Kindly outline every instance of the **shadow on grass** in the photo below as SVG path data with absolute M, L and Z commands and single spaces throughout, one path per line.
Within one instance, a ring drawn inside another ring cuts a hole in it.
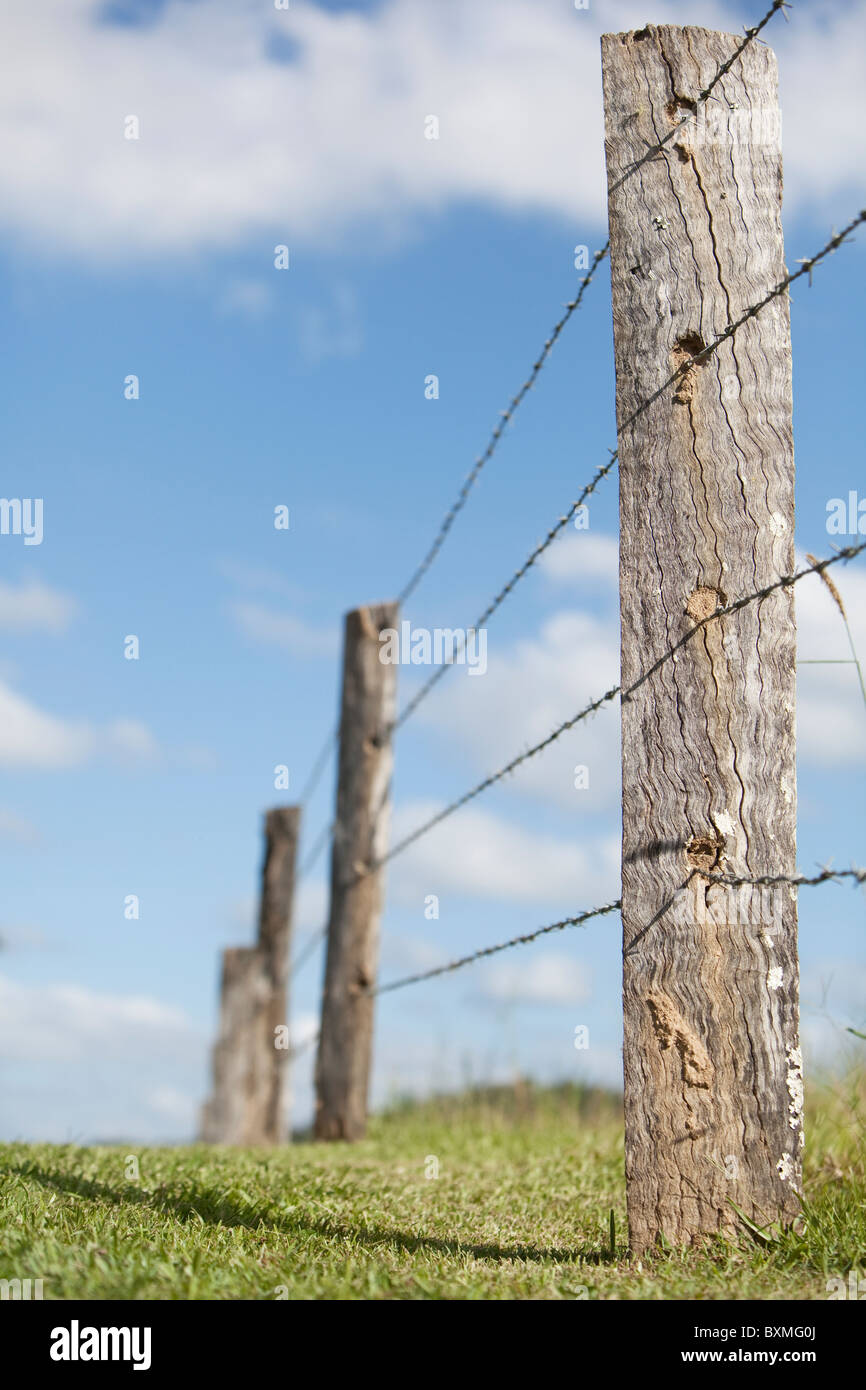
M 34 1164 L 8 1165 L 7 1170 L 51 1188 L 80 1197 L 118 1206 L 137 1206 L 184 1220 L 195 1217 L 208 1225 L 255 1230 L 267 1229 L 285 1236 L 305 1232 L 332 1239 L 343 1239 L 362 1246 L 390 1244 L 412 1255 L 429 1251 L 454 1257 L 470 1256 L 479 1260 L 567 1264 L 603 1265 L 616 1262 L 618 1255 L 587 1243 L 571 1248 L 540 1248 L 524 1244 L 505 1246 L 414 1234 L 381 1226 L 355 1225 L 335 1216 L 320 1220 L 299 1212 L 281 1215 L 268 1207 L 241 1206 L 226 1198 L 218 1189 L 190 1187 L 177 1193 L 162 1187 L 150 1192 L 131 1184 L 116 1188 L 100 1181 L 57 1170 L 45 1170 Z

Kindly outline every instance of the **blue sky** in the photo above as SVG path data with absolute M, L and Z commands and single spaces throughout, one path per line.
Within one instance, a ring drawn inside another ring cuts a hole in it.
M 22 62 L 1 100 L 0 297 L 7 349 L 3 374 L 4 496 L 44 498 L 44 542 L 0 537 L 0 765 L 0 865 L 0 1138 L 188 1138 L 207 1083 L 220 949 L 252 940 L 263 811 L 274 802 L 273 767 L 287 763 L 296 795 L 337 712 L 340 620 L 346 608 L 396 595 L 578 281 L 572 249 L 606 240 L 598 33 L 644 23 L 646 4 L 497 3 L 268 6 L 202 1 L 0 5 L 0 23 Z M 434 963 L 617 896 L 618 709 L 609 710 L 393 864 L 383 933 L 382 978 Z M 593 500 L 588 545 L 566 535 L 490 623 L 486 678 L 454 670 L 400 736 L 395 757 L 395 833 L 407 830 L 618 679 L 615 472 Z M 619 1081 L 619 919 L 613 917 L 381 1002 L 373 1094 L 524 1072 Z M 415 626 L 467 626 L 606 457 L 615 440 L 609 274 L 605 264 L 483 476 L 440 559 L 405 611 Z M 799 4 L 765 34 L 779 54 L 786 180 L 787 263 L 813 252 L 861 206 L 866 112 L 854 64 L 866 27 L 864 4 Z M 863 235 L 792 294 L 798 549 L 827 554 L 826 502 L 866 486 L 862 452 Z M 807 667 L 799 683 L 800 865 L 862 863 L 866 715 L 851 666 Z M 815 1058 L 839 1055 L 845 1023 L 863 1024 L 863 893 L 833 885 L 800 893 L 804 1034 Z M 826 592 L 813 580 L 798 586 L 801 657 L 845 657 L 845 633 Z M 668 1 L 651 18 L 738 30 L 762 8 Z M 860 650 L 866 656 L 866 577 L 861 562 L 835 573 Z M 321 956 L 298 977 L 292 1007 L 299 1037 L 315 1025 Z M 325 909 L 324 859 L 299 894 L 297 942 L 318 925 Z M 330 815 L 330 772 L 307 810 L 307 846 Z M 310 1117 L 309 1056 L 298 1068 L 295 1120 Z M 590 766 L 591 790 L 573 790 L 574 764 Z M 427 113 L 440 115 L 440 141 L 422 137 Z M 590 1026 L 590 1050 L 573 1050 L 575 1025 Z M 290 270 L 274 270 L 274 246 L 290 246 Z M 272 527 L 275 505 L 290 507 L 290 531 Z M 125 635 L 140 637 L 140 660 L 124 660 Z M 140 140 L 122 139 L 128 114 L 140 116 Z M 439 922 L 424 920 L 424 898 L 440 896 Z M 140 920 L 124 919 L 126 895 L 140 896 Z M 140 400 L 123 398 L 128 373 L 140 377 Z M 424 399 L 427 374 L 440 376 L 439 400 Z M 400 671 L 402 699 L 419 677 Z

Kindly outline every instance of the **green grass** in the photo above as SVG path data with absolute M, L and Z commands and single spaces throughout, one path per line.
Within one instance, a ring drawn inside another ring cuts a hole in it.
M 202 1147 L 141 1149 L 139 1181 L 127 1181 L 129 1148 L 14 1144 L 0 1146 L 0 1278 L 43 1278 L 45 1298 L 124 1299 L 247 1299 L 302 1298 L 595 1299 L 825 1299 L 828 1277 L 866 1272 L 866 1093 L 861 1078 L 813 1089 L 809 1097 L 805 1232 L 711 1240 L 699 1249 L 657 1253 L 637 1264 L 626 1249 L 621 1115 L 615 1098 L 569 1086 L 540 1090 L 527 1084 L 397 1107 L 372 1122 L 369 1139 L 355 1146 L 298 1143 L 280 1150 L 240 1151 Z M 438 1178 L 425 1177 L 432 1156 L 438 1160 Z

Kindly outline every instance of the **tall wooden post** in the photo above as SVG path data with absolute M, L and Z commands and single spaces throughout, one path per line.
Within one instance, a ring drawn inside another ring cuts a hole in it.
M 296 854 L 300 825 L 300 807 L 289 806 L 268 810 L 265 822 L 265 844 L 257 944 L 253 947 L 227 949 L 223 955 L 220 1028 L 213 1056 L 213 1091 L 202 1112 L 201 1132 L 203 1140 L 225 1144 L 260 1145 L 284 1142 L 288 1136 L 288 1047 L 277 1045 L 281 1040 L 277 1030 L 286 1025 L 288 1016 L 287 983 L 292 921 Z
M 795 893 L 790 887 L 740 889 L 706 883 L 710 872 L 739 877 L 795 873 L 795 624 L 792 592 L 781 591 L 705 627 L 651 677 L 622 706 L 623 820 L 624 1062 L 628 1212 L 632 1248 L 639 1253 L 660 1235 L 677 1244 L 737 1225 L 736 1206 L 759 1225 L 796 1215 L 803 1138 Z M 700 28 L 652 27 L 602 38 L 620 477 L 622 680 L 624 690 L 703 616 L 793 569 L 794 484 L 789 310 L 780 296 L 705 360 L 684 373 L 629 425 L 633 413 L 685 362 L 784 277 L 776 59 L 767 47 L 751 44 L 700 108 L 695 100 L 741 40 Z M 695 115 L 654 158 L 633 166 L 688 111 Z
M 345 621 L 338 785 L 331 869 L 331 899 L 319 1045 L 316 1067 L 315 1137 L 330 1140 L 356 1140 L 365 1134 L 375 1001 L 369 992 L 377 972 L 379 927 L 383 901 L 383 873 L 371 868 L 385 853 L 390 816 L 390 787 L 392 763 L 390 728 L 395 715 L 396 665 L 381 662 L 380 631 L 397 628 L 398 604 L 385 603 L 350 611 Z

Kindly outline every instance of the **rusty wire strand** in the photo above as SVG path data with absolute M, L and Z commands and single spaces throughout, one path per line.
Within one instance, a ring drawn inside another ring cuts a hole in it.
M 430 548 L 398 596 L 401 605 L 410 596 L 434 562 L 450 530 L 463 507 L 480 473 L 494 452 L 506 426 L 537 378 L 554 345 L 570 318 L 578 308 L 599 264 L 609 252 L 609 241 L 593 256 L 593 262 L 576 297 L 566 305 L 565 311 L 552 330 L 527 379 L 512 398 L 493 431 L 484 452 L 477 460 L 444 518 Z M 788 7 L 788 0 L 774 0 L 771 8 L 758 24 L 745 30 L 746 37 L 731 57 L 721 64 L 708 86 L 697 95 L 695 107 L 707 101 L 720 81 L 777 12 Z M 681 126 L 691 120 L 693 112 L 676 123 L 668 134 L 627 170 L 611 188 L 611 193 L 645 163 L 661 151 Z
M 317 861 L 326 845 L 330 842 L 335 827 L 334 822 L 329 822 L 320 832 L 316 840 L 305 857 L 299 870 L 299 878 L 305 877 L 311 870 Z
M 527 558 L 495 596 L 473 625 L 474 630 L 481 629 L 529 570 L 546 550 L 612 468 L 617 460 L 618 452 L 613 451 L 608 462 L 598 469 L 590 483 L 585 486 L 579 497 L 570 507 L 566 513 L 558 518 L 543 540 L 539 542 Z M 391 733 L 400 728 L 450 668 L 450 663 L 437 668 L 406 705 L 392 726 Z M 455 646 L 455 657 L 459 656 L 465 642 Z
M 299 802 L 302 808 L 306 805 L 330 761 L 331 756 L 338 746 L 339 730 L 335 729 L 330 732 L 322 746 L 300 795 Z
M 810 876 L 763 875 L 749 878 L 741 878 L 729 875 L 707 874 L 696 870 L 695 873 L 702 881 L 733 886 L 739 885 L 770 886 L 785 884 L 792 886 L 815 886 L 829 881 L 852 878 L 859 884 L 866 883 L 866 871 L 855 867 L 847 869 L 833 869 L 826 866 L 818 875 Z
M 695 109 L 706 102 L 712 94 L 717 84 L 727 73 L 749 45 L 754 41 L 776 13 L 790 7 L 789 0 L 774 0 L 772 6 L 757 25 L 745 30 L 746 37 L 732 55 L 718 69 L 708 86 L 699 93 L 694 103 Z M 687 115 L 683 116 L 662 139 L 629 167 L 609 189 L 609 196 L 625 183 L 636 171 L 662 151 L 667 144 L 681 128 L 692 120 L 695 111 L 690 111 Z
M 315 930 L 302 947 L 290 965 L 288 973 L 288 979 L 292 979 L 300 970 L 312 954 L 315 949 L 326 936 L 328 928 L 326 923 Z
M 484 451 L 478 458 L 463 484 L 454 502 L 446 514 L 430 548 L 398 596 L 398 603 L 403 604 L 412 593 L 435 560 L 453 524 L 467 502 L 470 493 L 482 470 L 493 454 L 509 422 L 536 380 L 556 342 L 571 317 L 577 310 L 598 266 L 608 253 L 609 240 L 600 250 L 594 253 L 592 265 L 583 280 L 577 296 L 566 304 L 564 313 L 554 326 L 531 370 L 530 374 L 510 401 L 506 410 L 501 413 L 500 422 L 494 428 Z
M 833 555 L 804 568 L 791 575 L 786 575 L 766 586 L 725 605 L 719 607 L 706 617 L 701 619 L 676 643 L 659 657 L 623 694 L 623 699 L 629 699 L 636 690 L 700 630 L 710 622 L 740 610 L 755 601 L 759 601 L 782 588 L 789 588 L 809 574 L 822 575 L 827 568 L 841 561 L 848 561 L 866 549 L 866 540 L 856 546 L 842 548 Z
M 335 822 L 329 822 L 321 831 L 302 862 L 297 875 L 296 886 L 309 874 L 324 849 L 331 841 L 335 827 Z M 309 936 L 288 967 L 287 982 L 294 977 L 312 955 L 316 947 L 327 933 L 327 923 L 317 929 Z
M 757 316 L 764 307 L 781 294 L 796 280 L 804 274 L 810 274 L 816 265 L 846 240 L 855 227 L 866 219 L 864 209 L 839 233 L 835 233 L 820 251 L 813 256 L 802 260 L 800 270 L 791 273 L 781 281 L 760 301 L 750 307 L 698 353 L 685 359 L 669 378 L 629 416 L 617 430 L 619 436 L 670 386 L 697 364 L 708 358 L 749 319 Z M 612 469 L 618 458 L 618 450 L 611 451 L 609 460 L 599 468 L 593 478 L 567 512 L 558 519 L 520 567 L 516 570 L 472 626 L 476 630 L 482 628 L 529 570 L 545 552 L 602 480 Z M 392 733 L 398 730 L 431 692 L 454 661 L 436 669 L 410 700 L 391 726 Z M 465 646 L 464 641 L 455 648 L 454 657 L 458 657 Z
M 569 917 L 493 946 L 483 948 L 471 954 L 441 966 L 379 986 L 369 992 L 375 995 L 387 993 L 407 985 L 448 973 L 483 958 L 497 953 L 517 945 L 526 944 L 546 934 L 582 924 L 592 918 L 619 910 L 622 902 L 618 900 L 604 906 L 592 909 L 575 917 Z
M 618 435 L 633 424 L 664 391 L 715 352 L 724 342 L 733 337 L 743 324 L 760 313 L 769 303 L 782 294 L 796 281 L 805 274 L 811 274 L 817 264 L 843 244 L 857 226 L 866 221 L 866 209 L 859 212 L 840 233 L 835 233 L 814 256 L 800 260 L 800 270 L 789 273 L 770 290 L 762 300 L 752 305 L 738 318 L 727 325 L 720 334 L 698 352 L 685 358 L 681 363 L 659 387 L 637 407 L 618 429 Z
M 441 966 L 393 981 L 369 991 L 373 995 L 383 994 L 457 970 L 467 965 L 515 946 L 529 943 L 546 934 L 583 924 L 591 919 L 622 909 L 622 900 L 617 900 L 572 917 L 566 918 L 490 947 L 486 947 Z M 857 868 L 834 870 L 827 868 L 815 876 L 795 875 L 766 875 L 747 877 L 705 874 L 695 870 L 689 877 L 698 876 L 703 881 L 733 885 L 752 885 L 757 886 L 787 884 L 793 886 L 814 886 L 833 880 L 851 877 L 859 883 L 866 883 L 866 871 Z
M 790 575 L 786 575 L 766 586 L 717 609 L 694 625 L 623 692 L 619 685 L 599 696 L 577 714 L 562 723 L 541 741 L 518 755 L 404 838 L 366 872 L 371 872 L 380 868 L 452 814 L 555 742 L 564 734 L 619 695 L 626 700 L 683 646 L 709 623 L 740 610 L 753 602 L 762 600 L 777 590 L 790 587 L 808 574 L 821 574 L 833 564 L 852 559 L 866 548 L 866 540 L 856 546 L 843 548 L 833 555 Z

